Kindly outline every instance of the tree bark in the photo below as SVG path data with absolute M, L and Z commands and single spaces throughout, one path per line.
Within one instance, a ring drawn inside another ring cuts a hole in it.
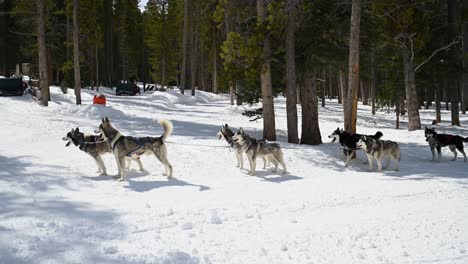
M 263 40 L 263 61 L 261 64 L 261 71 L 260 75 L 261 85 L 262 98 L 263 114 L 263 137 L 268 140 L 272 141 L 276 141 L 275 117 L 274 108 L 272 85 L 271 76 L 271 67 L 270 63 L 271 59 L 271 50 L 269 37 L 266 34 Z M 266 21 L 266 5 L 265 0 L 257 0 L 257 18 L 260 25 L 262 25 L 262 29 L 266 30 L 264 26 L 267 22 Z
M 375 63 L 375 48 L 373 43 L 372 45 L 370 57 L 371 63 L 370 62 L 371 72 L 371 95 L 371 99 L 372 115 L 375 115 L 376 113 L 376 105 L 375 107 L 376 99 L 375 101 L 376 93 L 376 82 Z
M 81 80 L 80 76 L 79 47 L 79 27 L 78 16 L 79 0 L 73 0 L 73 42 L 74 50 L 73 48 L 74 60 L 74 81 L 75 79 L 74 85 L 76 100 L 76 104 L 79 105 L 81 104 Z
M 187 48 L 188 36 L 188 30 L 189 10 L 189 6 L 190 0 L 185 0 L 184 5 L 184 17 L 183 30 L 182 51 L 182 61 L 181 65 L 180 82 L 180 90 L 182 94 L 184 94 L 185 88 L 187 81 L 187 54 L 188 46 Z
M 466 115 L 466 111 L 468 108 L 468 22 L 464 21 L 463 26 L 462 24 L 463 40 L 463 46 L 462 65 L 463 69 L 462 82 L 462 113 Z M 468 4 L 464 2 L 464 9 L 468 9 Z
M 418 99 L 415 80 L 415 75 L 413 62 L 411 59 L 408 49 L 404 48 L 403 47 L 402 51 L 405 84 L 406 98 L 406 102 L 408 113 L 408 130 L 413 131 L 421 128 L 421 123 L 420 119 Z
M 451 125 L 460 126 L 459 111 L 459 91 L 458 87 L 460 82 L 459 81 L 460 75 L 456 73 L 452 77 L 448 79 L 448 95 L 450 99 L 451 111 Z M 448 18 L 448 23 L 449 33 L 448 31 L 449 42 L 457 36 L 459 35 L 458 24 L 459 22 L 458 15 L 460 8 L 457 0 L 447 0 Z M 449 50 L 449 55 L 453 64 L 460 66 L 460 58 L 459 49 L 453 48 Z
M 193 6 L 193 10 L 194 22 L 192 23 L 191 38 L 192 41 L 190 59 L 191 57 L 191 79 L 190 77 L 191 83 L 191 95 L 195 97 L 195 92 L 197 84 L 197 79 L 199 76 L 197 78 L 198 49 L 198 40 L 199 16 L 198 11 L 199 13 L 199 3 L 200 2 L 192 0 Z
M 313 145 L 317 145 L 322 143 L 318 119 L 318 109 L 317 88 L 317 84 L 315 74 L 307 67 L 305 74 L 301 92 L 302 116 L 302 130 L 300 143 L 303 144 Z
M 286 31 L 286 41 L 285 45 L 286 51 L 286 102 L 287 120 L 288 142 L 297 144 L 299 142 L 298 133 L 297 101 L 296 67 L 295 62 L 295 42 L 296 20 L 296 9 L 295 5 L 293 1 L 289 1 L 288 10 L 288 17 Z
M 345 116 L 347 108 L 346 106 L 347 100 L 347 89 L 345 77 L 345 73 L 340 68 L 339 73 L 340 89 L 342 98 L 342 102 L 343 112 Z
M 216 32 L 216 26 L 214 26 L 213 33 L 213 79 L 212 92 L 216 94 L 218 93 L 218 82 L 217 55 L 217 51 Z
M 360 28 L 361 6 L 361 0 L 353 0 L 352 3 L 350 30 L 349 51 L 348 86 L 348 90 L 345 115 L 345 130 L 351 133 L 356 133 L 357 111 L 357 106 L 359 87 L 359 46 Z
M 435 95 L 435 99 L 436 117 L 436 121 L 439 125 L 441 122 L 441 93 L 440 84 L 441 86 L 440 79 L 435 78 L 434 82 L 436 86 L 435 87 L 434 91 Z
M 38 16 L 37 25 L 38 50 L 39 62 L 39 75 L 41 90 L 41 102 L 43 106 L 48 106 L 49 92 L 48 81 L 47 60 L 47 56 L 45 34 L 45 0 L 36 0 L 37 16 Z

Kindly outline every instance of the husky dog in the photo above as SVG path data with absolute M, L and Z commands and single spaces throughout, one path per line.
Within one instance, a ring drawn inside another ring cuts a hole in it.
M 396 171 L 399 171 L 399 164 L 401 155 L 399 147 L 397 143 L 389 140 L 382 140 L 376 139 L 372 137 L 366 136 L 362 136 L 356 144 L 358 148 L 363 149 L 366 153 L 368 159 L 369 165 L 369 170 L 372 170 L 373 164 L 373 159 L 376 159 L 379 173 L 382 169 L 382 158 L 386 158 L 387 160 L 385 168 L 389 166 L 390 158 L 394 160 L 396 165 Z
M 102 137 L 102 135 L 88 135 L 80 132 L 78 126 L 76 129 L 72 129 L 66 136 L 62 138 L 64 141 L 68 141 L 65 146 L 68 147 L 72 143 L 76 146 L 81 150 L 89 155 L 94 159 L 96 163 L 98 168 L 98 172 L 102 175 L 107 175 L 106 168 L 103 161 L 101 156 L 102 154 L 111 153 L 111 150 L 107 142 Z M 139 158 L 134 159 L 140 167 L 140 171 L 144 171 L 142 164 Z M 129 160 L 127 169 L 129 169 L 131 161 Z M 119 174 L 120 176 L 120 169 Z
M 235 141 L 231 138 L 233 137 L 235 133 L 231 130 L 228 124 L 223 125 L 222 126 L 218 133 L 217 132 L 218 139 L 223 139 L 223 137 L 226 141 L 234 151 L 236 156 L 237 162 L 237 163 L 236 167 L 240 167 L 240 169 L 243 169 L 243 156 L 241 146 L 238 142 L 233 142 Z M 267 168 L 267 161 L 265 157 L 262 157 L 263 161 L 264 161 L 264 165 L 263 169 Z M 260 142 L 265 142 L 265 140 L 260 140 Z
M 158 121 L 164 128 L 164 133 L 159 137 L 138 137 L 124 136 L 115 128 L 111 124 L 107 117 L 103 118 L 98 131 L 102 133 L 103 138 L 108 142 L 110 148 L 116 159 L 118 167 L 120 168 L 121 174 L 120 180 L 122 181 L 126 180 L 125 162 L 127 157 L 137 158 L 144 154 L 154 154 L 165 167 L 165 172 L 162 174 L 172 179 L 172 167 L 167 158 L 167 148 L 164 142 L 172 132 L 173 126 L 170 121 L 162 119 Z
M 337 128 L 336 130 L 332 132 L 333 133 L 328 136 L 334 143 L 337 139 L 343 148 L 343 151 L 346 157 L 346 159 L 345 166 L 348 167 L 354 154 L 356 150 L 357 149 L 356 144 L 364 135 L 360 134 L 351 134 L 343 130 L 344 129 Z M 367 137 L 370 137 L 374 139 L 378 140 L 383 136 L 382 132 L 378 131 L 373 135 L 367 135 Z
M 441 159 L 441 147 L 449 146 L 449 149 L 454 153 L 454 157 L 451 161 L 455 161 L 457 157 L 457 149 L 463 154 L 465 163 L 467 159 L 464 149 L 463 142 L 468 142 L 468 137 L 465 138 L 457 135 L 443 134 L 438 134 L 435 130 L 435 128 L 429 128 L 425 127 L 425 133 L 426 141 L 428 142 L 431 149 L 432 157 L 432 161 L 435 161 L 435 149 L 437 149 L 438 157 L 438 163 Z
M 250 170 L 249 174 L 254 175 L 256 168 L 256 157 L 263 157 L 274 164 L 275 167 L 273 171 L 276 172 L 278 167 L 279 162 L 283 168 L 283 174 L 287 173 L 286 172 L 286 167 L 283 160 L 283 153 L 279 144 L 273 143 L 268 143 L 263 141 L 259 141 L 252 137 L 246 134 L 241 127 L 238 132 L 236 132 L 232 138 L 232 140 L 240 145 L 241 152 L 245 153 L 249 161 L 250 166 Z

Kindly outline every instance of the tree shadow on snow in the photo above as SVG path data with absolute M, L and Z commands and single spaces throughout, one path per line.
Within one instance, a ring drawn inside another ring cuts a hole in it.
M 119 224 L 119 215 L 109 210 L 95 209 L 93 205 L 85 202 L 78 202 L 48 193 L 55 189 L 65 189 L 77 191 L 70 187 L 64 177 L 52 173 L 58 169 L 64 169 L 58 166 L 43 164 L 35 164 L 34 157 L 27 156 L 7 157 L 0 155 L 0 185 L 11 187 L 0 193 L 0 200 L 3 204 L 0 208 L 0 231 L 3 239 L 0 240 L 0 263 L 34 263 L 47 262 L 53 260 L 59 263 L 66 263 L 70 261 L 70 249 L 80 254 L 80 263 L 128 263 L 106 254 L 101 247 L 103 242 L 124 239 L 127 232 L 124 224 Z M 9 244 L 10 240 L 22 242 Z M 117 226 L 110 231 L 108 231 L 110 226 Z

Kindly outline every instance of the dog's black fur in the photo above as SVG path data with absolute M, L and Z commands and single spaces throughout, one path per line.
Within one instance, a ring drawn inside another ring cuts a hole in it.
M 464 142 L 468 142 L 468 137 L 464 138 L 464 137 L 458 135 L 444 134 L 438 134 L 435 130 L 435 128 L 431 128 L 425 127 L 425 133 L 426 141 L 429 143 L 433 157 L 433 162 L 435 159 L 435 155 L 434 150 L 437 149 L 438 155 L 438 160 L 440 163 L 441 153 L 441 147 L 449 146 L 450 150 L 453 152 L 455 157 L 452 159 L 455 160 L 457 155 L 455 148 L 464 155 L 465 163 L 467 160 L 463 144 Z
M 103 141 L 102 135 L 101 134 L 97 135 L 85 135 L 84 133 L 80 132 L 78 126 L 76 129 L 72 129 L 69 133 L 68 131 L 66 138 L 67 136 L 71 141 L 68 142 L 65 146 L 69 147 L 72 142 L 75 146 L 79 146 L 84 143 L 96 143 L 102 141 Z
M 349 162 L 351 158 L 354 154 L 357 148 L 356 144 L 364 135 L 360 134 L 352 134 L 339 128 L 337 128 L 330 136 L 334 135 L 338 135 L 339 139 L 339 142 L 343 148 L 343 152 L 347 158 L 346 165 L 347 167 L 349 164 Z M 378 131 L 373 135 L 366 135 L 365 136 L 378 140 L 383 136 L 383 132 Z M 337 139 L 335 138 L 334 137 L 332 142 L 333 142 Z

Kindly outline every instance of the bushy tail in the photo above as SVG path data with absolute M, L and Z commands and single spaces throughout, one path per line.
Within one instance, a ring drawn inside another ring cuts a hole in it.
M 160 119 L 159 122 L 164 128 L 164 132 L 161 137 L 162 141 L 165 141 L 171 134 L 173 130 L 173 123 L 168 120 L 164 119 Z
M 383 133 L 379 131 L 377 131 L 374 136 L 374 137 L 376 140 L 380 139 L 383 135 Z

